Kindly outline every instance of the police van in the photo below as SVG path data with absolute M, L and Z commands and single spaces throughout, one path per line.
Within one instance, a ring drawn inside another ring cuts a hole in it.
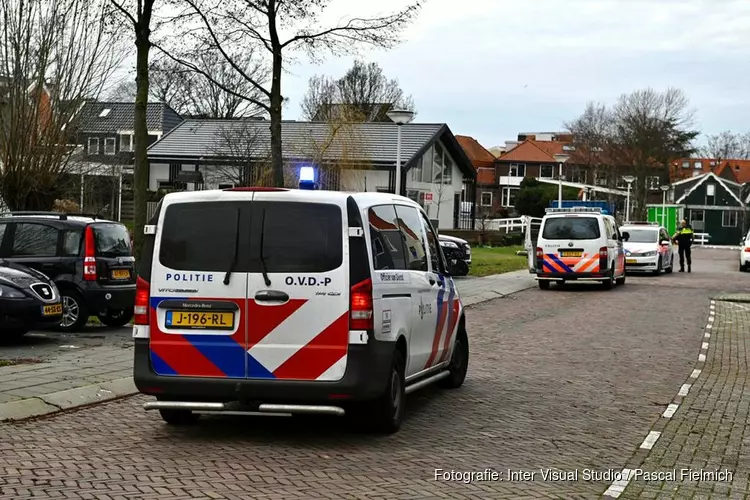
M 405 394 L 436 382 L 448 388 L 461 387 L 467 371 L 469 350 L 464 311 L 454 280 L 448 275 L 437 235 L 420 206 L 408 198 L 382 193 L 354 193 L 266 188 L 235 188 L 166 194 L 146 227 L 143 255 L 137 283 L 134 325 L 135 354 L 134 381 L 140 392 L 157 398 L 145 404 L 146 410 L 157 410 L 168 424 L 190 424 L 203 412 L 311 414 L 348 415 L 378 431 L 397 432 L 402 420 Z
M 615 217 L 603 213 L 601 208 L 589 207 L 571 207 L 569 208 L 548 208 L 542 221 L 536 247 L 535 260 L 536 278 L 541 289 L 548 289 L 552 281 L 563 285 L 566 281 L 577 281 L 600 282 L 606 290 L 613 288 L 615 284 L 625 284 L 625 253 L 623 247 L 623 241 L 629 238 L 628 232 L 620 232 Z

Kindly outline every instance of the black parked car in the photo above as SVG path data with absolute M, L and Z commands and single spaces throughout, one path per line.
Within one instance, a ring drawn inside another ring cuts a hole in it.
M 52 279 L 56 284 L 62 298 L 63 315 L 57 330 L 68 332 L 78 331 L 84 326 L 90 316 L 98 316 L 101 322 L 109 326 L 123 326 L 132 318 L 136 279 L 129 232 L 123 224 L 83 214 L 65 214 L 50 212 L 13 212 L 0 215 L 0 258 L 33 268 Z
M 42 274 L 32 269 L 0 259 L 0 341 L 23 336 L 29 329 L 38 328 L 54 327 L 60 323 L 63 312 L 60 294 L 54 283 Z
M 439 242 L 451 272 L 452 276 L 464 276 L 468 275 L 471 262 L 471 248 L 468 242 L 463 239 L 447 235 L 439 234 Z

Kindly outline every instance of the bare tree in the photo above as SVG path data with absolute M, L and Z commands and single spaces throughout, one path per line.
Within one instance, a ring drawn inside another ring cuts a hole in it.
M 180 37 L 180 45 L 195 47 L 206 47 L 218 54 L 260 94 L 262 98 L 230 88 L 215 78 L 189 50 L 181 52 L 167 51 L 168 56 L 206 77 L 223 90 L 242 98 L 264 110 L 270 117 L 270 138 L 273 185 L 280 186 L 284 184 L 284 161 L 282 157 L 281 127 L 283 98 L 281 91 L 283 65 L 296 51 L 304 50 L 312 59 L 320 59 L 324 53 L 341 54 L 353 53 L 361 46 L 391 47 L 398 43 L 400 31 L 415 17 L 420 5 L 419 1 L 395 13 L 368 18 L 353 17 L 331 26 L 322 26 L 321 15 L 329 3 L 329 0 L 238 0 L 232 3 L 221 0 L 181 0 L 188 7 L 178 16 L 196 23 L 188 26 Z M 247 73 L 236 56 L 251 47 L 259 47 L 270 61 L 271 77 L 270 86 Z
M 212 146 L 212 155 L 218 160 L 211 166 L 210 175 L 211 184 L 230 184 L 236 187 L 255 185 L 268 162 L 268 151 L 261 135 L 261 124 L 253 120 L 244 119 L 227 121 L 225 125 L 221 126 Z
M 750 159 L 750 134 L 737 134 L 730 131 L 726 131 L 708 137 L 706 145 L 700 149 L 701 154 L 712 161 L 712 172 L 718 172 L 724 163 L 730 160 L 737 160 Z
M 302 104 L 303 118 L 310 120 L 329 120 L 333 114 L 343 114 L 348 119 L 359 121 L 389 121 L 385 113 L 392 108 L 415 110 L 413 99 L 404 93 L 396 79 L 388 79 L 379 65 L 373 62 L 368 64 L 357 60 L 344 76 L 338 79 L 325 76 L 314 76 L 309 80 L 307 92 L 303 98 Z
M 0 0 L 0 95 L 0 192 L 10 209 L 52 209 L 65 174 L 76 168 L 73 141 L 78 111 L 85 100 L 98 97 L 108 79 L 122 60 L 123 53 L 117 34 L 109 31 L 107 23 L 107 4 L 105 0 L 59 0 L 54 2 L 41 0 Z

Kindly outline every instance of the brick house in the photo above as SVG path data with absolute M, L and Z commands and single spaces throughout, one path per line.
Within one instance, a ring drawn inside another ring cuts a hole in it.
M 496 158 L 492 153 L 481 145 L 477 140 L 470 136 L 456 135 L 456 139 L 468 157 L 477 173 L 476 184 L 476 188 L 477 212 L 485 212 L 493 215 L 501 212 L 499 202 L 499 189 L 497 181 L 495 164 Z

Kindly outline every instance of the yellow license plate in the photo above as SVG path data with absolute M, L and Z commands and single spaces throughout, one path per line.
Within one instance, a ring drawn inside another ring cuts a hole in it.
M 47 305 L 43 306 L 42 310 L 42 314 L 45 316 L 61 315 L 63 311 L 62 304 L 53 304 L 51 305 Z
M 626 259 L 626 264 L 637 264 L 637 259 Z
M 130 279 L 131 275 L 130 270 L 124 269 L 126 270 L 113 270 L 111 273 L 112 279 Z
M 165 324 L 167 328 L 210 329 L 229 330 L 233 329 L 234 321 L 234 313 L 230 312 L 205 312 L 183 311 L 173 311 L 171 310 L 166 312 Z
M 564 252 L 560 252 L 560 256 L 563 257 L 581 257 L 583 252 L 579 251 L 562 251 Z

